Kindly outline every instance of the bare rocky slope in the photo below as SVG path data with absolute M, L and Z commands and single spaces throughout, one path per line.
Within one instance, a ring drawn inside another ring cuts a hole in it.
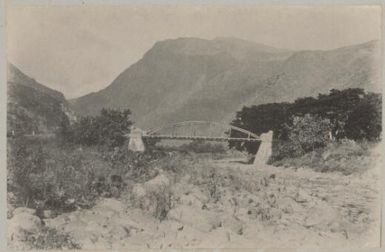
M 102 107 L 115 108 L 130 108 L 138 125 L 146 128 L 172 122 L 187 120 L 229 121 L 243 105 L 288 101 L 305 96 L 315 96 L 333 89 L 353 88 L 360 87 L 372 91 L 378 91 L 379 75 L 377 64 L 379 60 L 379 43 L 375 41 L 328 51 L 293 51 L 278 49 L 255 43 L 231 38 L 219 38 L 212 40 L 193 38 L 180 38 L 158 42 L 137 62 L 124 71 L 106 89 L 72 100 L 72 109 L 81 114 L 97 114 Z

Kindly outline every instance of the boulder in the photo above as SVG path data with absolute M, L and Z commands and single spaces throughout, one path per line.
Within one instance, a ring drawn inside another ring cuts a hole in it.
M 165 191 L 170 185 L 170 181 L 167 177 L 167 176 L 163 174 L 159 174 L 154 178 L 144 183 L 144 187 L 147 193 L 157 193 Z
M 106 210 L 112 211 L 118 213 L 124 212 L 126 210 L 126 206 L 120 201 L 116 199 L 112 198 L 103 198 L 95 205 L 94 210 L 98 211 L 97 210 L 101 211 Z
M 193 186 L 191 184 L 187 184 L 180 182 L 173 184 L 171 190 L 172 194 L 178 197 L 178 196 L 182 195 L 189 194 L 193 191 Z
M 33 209 L 23 208 L 17 208 L 14 212 L 12 218 L 8 220 L 7 226 L 8 240 L 14 242 L 25 241 L 27 233 L 37 233 L 41 231 L 42 226 L 42 222 L 39 217 L 35 216 Z
M 53 218 L 54 216 L 53 211 L 51 210 L 44 210 L 43 213 L 43 218 Z
M 304 203 L 311 202 L 313 200 L 311 196 L 303 189 L 302 188 L 298 188 L 298 190 L 296 194 L 294 196 L 295 201 L 299 203 Z
M 326 204 L 319 204 L 309 209 L 304 223 L 306 227 L 310 227 L 314 226 L 325 227 L 330 225 L 334 222 L 339 220 L 340 218 L 338 211 L 334 208 Z
M 15 209 L 14 208 L 13 214 L 14 216 L 22 213 L 27 213 L 31 215 L 35 215 L 36 214 L 36 210 L 34 209 L 23 207 L 19 207 Z
M 209 232 L 217 227 L 221 226 L 221 221 L 218 215 L 214 213 L 207 211 L 187 206 L 180 206 L 176 208 L 169 211 L 168 215 L 168 219 L 177 221 L 190 226 L 200 231 L 205 232 Z
M 142 184 L 136 184 L 133 186 L 132 193 L 132 194 L 135 200 L 137 200 L 141 199 L 146 196 L 146 190 Z
M 179 199 L 179 201 L 182 205 L 191 206 L 199 208 L 202 208 L 203 204 L 199 199 L 190 194 L 188 195 L 181 195 Z

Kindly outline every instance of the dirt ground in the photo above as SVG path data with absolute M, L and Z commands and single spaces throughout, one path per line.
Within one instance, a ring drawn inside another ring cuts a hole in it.
M 215 160 L 201 159 L 199 165 L 215 170 L 219 179 L 214 181 L 212 190 L 207 193 L 207 188 L 193 183 L 193 175 L 186 174 L 178 181 L 173 181 L 166 172 L 143 184 L 134 185 L 130 194 L 117 199 L 108 198 L 102 199 L 92 209 L 80 210 L 44 220 L 47 226 L 70 233 L 84 249 L 107 248 L 276 248 L 290 248 L 301 247 L 314 248 L 337 247 L 375 247 L 379 245 L 380 225 L 380 209 L 379 170 L 373 168 L 364 173 L 346 176 L 338 173 L 321 173 L 310 170 L 267 166 L 257 168 L 252 165 L 240 163 L 236 160 L 226 159 Z M 167 188 L 173 205 L 167 211 L 166 217 L 161 221 L 153 213 L 159 206 L 149 194 L 163 193 Z

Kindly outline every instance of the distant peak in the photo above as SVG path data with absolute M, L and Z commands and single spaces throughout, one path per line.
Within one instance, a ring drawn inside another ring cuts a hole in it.
M 233 37 L 218 37 L 211 40 L 193 37 L 180 37 L 178 38 L 168 39 L 156 42 L 152 48 L 145 54 L 144 58 L 152 55 L 153 56 L 167 55 L 169 53 L 183 55 L 205 55 L 226 54 L 238 59 L 242 59 L 250 57 L 258 58 L 262 54 L 269 54 L 284 53 L 291 52 L 288 50 L 280 49 L 262 44 Z

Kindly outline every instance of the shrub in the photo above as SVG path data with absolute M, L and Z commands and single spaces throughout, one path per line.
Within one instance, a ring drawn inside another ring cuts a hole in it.
M 44 250 L 49 249 L 81 249 L 81 247 L 68 233 L 64 233 L 58 232 L 56 229 L 45 227 L 37 234 L 33 233 L 28 234 L 27 238 L 26 243 L 32 249 Z
M 303 117 L 294 116 L 292 123 L 288 128 L 288 136 L 289 142 L 295 146 L 300 149 L 301 154 L 311 151 L 317 148 L 324 147 L 330 141 L 330 137 L 331 125 L 330 120 L 322 118 L 318 116 L 314 116 L 307 114 Z
M 354 173 L 360 173 L 374 167 L 375 161 L 370 154 L 372 148 L 375 144 L 363 141 L 358 143 L 352 140 L 345 139 L 335 142 L 330 142 L 326 147 L 317 149 L 298 157 L 292 158 L 287 158 L 272 161 L 273 165 L 279 166 L 300 167 L 309 168 L 321 172 L 340 172 L 346 175 Z
M 69 211 L 74 209 L 78 206 L 86 207 L 92 206 L 97 196 L 102 195 L 100 188 L 96 189 L 94 185 L 101 177 L 106 178 L 106 187 L 104 195 L 111 195 L 111 191 L 116 184 L 109 178 L 115 174 L 108 162 L 103 160 L 99 152 L 90 148 L 85 149 L 78 146 L 68 146 L 64 147 L 57 144 L 54 139 L 52 142 L 42 142 L 39 140 L 16 139 L 9 142 L 8 165 L 8 191 L 14 193 L 16 199 L 14 203 L 18 206 L 25 206 L 40 209 L 38 208 L 50 209 L 60 211 Z
M 102 109 L 99 116 L 90 116 L 82 117 L 72 126 L 70 130 L 63 130 L 66 138 L 75 143 L 88 146 L 91 146 L 95 145 L 113 147 L 121 146 L 124 144 L 126 139 L 125 134 L 129 133 L 132 123 L 130 119 L 131 112 L 127 109 L 122 111 L 110 109 Z
M 351 139 L 357 140 L 361 140 L 366 139 L 370 141 L 379 141 L 381 135 L 382 127 L 382 100 L 380 95 L 371 93 L 365 96 L 349 115 L 344 128 L 347 137 Z
M 303 155 L 318 148 L 325 147 L 330 140 L 330 134 L 332 127 L 330 120 L 322 118 L 318 116 L 313 116 L 307 113 L 304 117 L 294 116 L 290 125 L 286 125 L 287 136 L 286 139 L 273 139 L 273 151 L 272 155 L 271 160 L 278 160 L 283 158 L 296 157 Z
M 332 139 L 337 140 L 347 138 L 355 140 L 361 140 L 378 141 L 381 136 L 382 127 L 381 122 L 381 107 L 382 101 L 381 94 L 367 93 L 362 89 L 356 88 L 348 88 L 350 89 L 340 90 L 333 89 L 327 94 L 319 94 L 317 98 L 311 97 L 299 98 L 292 103 L 280 103 L 262 104 L 257 106 L 243 107 L 231 124 L 258 134 L 273 130 L 274 134 L 273 139 L 273 156 L 277 158 L 283 158 L 297 156 L 325 145 L 326 134 L 321 134 L 321 131 L 329 130 Z M 230 148 L 234 148 L 241 151 L 245 150 L 253 155 L 258 148 L 258 143 L 239 142 L 237 143 L 229 143 Z M 230 136 L 237 137 L 242 136 L 242 133 L 233 131 Z M 293 118 L 304 118 L 296 122 L 297 126 L 293 126 Z M 317 123 L 322 123 L 318 128 Z M 313 119 L 306 118 L 311 116 Z M 302 130 L 300 125 L 303 125 Z

